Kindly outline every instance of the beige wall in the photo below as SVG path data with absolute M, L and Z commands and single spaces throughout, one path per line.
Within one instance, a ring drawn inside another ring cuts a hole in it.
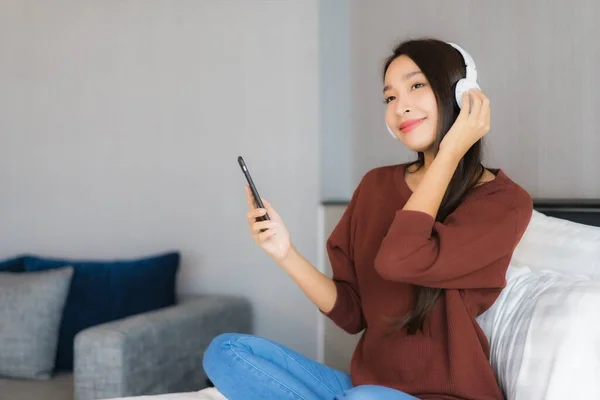
M 173 1 L 0 0 L 0 185 L 0 259 L 22 251 L 61 257 L 110 258 L 135 257 L 168 249 L 180 249 L 183 255 L 179 292 L 226 293 L 247 296 L 256 308 L 256 333 L 281 342 L 314 358 L 317 350 L 317 310 L 293 282 L 254 243 L 248 232 L 244 191 L 245 181 L 235 158 L 243 154 L 262 195 L 271 201 L 285 218 L 298 247 L 308 259 L 315 260 L 319 192 L 318 1 L 177 0 Z

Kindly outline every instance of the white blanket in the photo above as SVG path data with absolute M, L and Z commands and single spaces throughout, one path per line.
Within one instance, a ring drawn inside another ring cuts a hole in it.
M 114 398 L 109 400 L 227 400 L 219 391 L 214 388 L 208 388 L 203 390 L 195 392 L 190 392 L 169 394 L 149 396 L 140 396 L 130 397 Z
M 597 377 L 600 370 L 600 321 L 597 316 L 600 311 L 600 282 L 581 276 L 567 275 L 549 271 L 533 272 L 526 268 L 511 267 L 507 276 L 507 286 L 491 309 L 477 319 L 491 342 L 491 362 L 508 400 L 554 400 L 572 398 L 600 399 L 600 382 Z

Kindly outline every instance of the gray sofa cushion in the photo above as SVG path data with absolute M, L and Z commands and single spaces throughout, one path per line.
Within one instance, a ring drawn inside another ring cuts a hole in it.
M 38 272 L 15 273 L 11 272 L 0 272 L 0 376 L 16 378 L 43 379 L 50 378 L 54 367 L 60 322 L 74 268 L 66 267 L 60 269 Z

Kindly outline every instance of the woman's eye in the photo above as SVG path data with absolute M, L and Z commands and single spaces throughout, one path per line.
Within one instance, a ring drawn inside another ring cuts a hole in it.
M 387 104 L 394 100 L 395 98 L 395 96 L 390 96 L 385 98 L 385 103 Z
M 415 89 L 425 86 L 425 85 L 421 83 L 417 83 L 413 85 L 412 88 Z

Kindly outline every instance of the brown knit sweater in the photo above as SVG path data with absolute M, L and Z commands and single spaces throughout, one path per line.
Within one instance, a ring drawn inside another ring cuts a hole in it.
M 337 290 L 337 298 L 333 309 L 325 315 L 349 333 L 363 332 L 352 359 L 351 372 L 353 385 L 374 384 L 395 388 L 422 399 L 461 399 L 496 400 L 504 398 L 489 362 L 489 342 L 474 318 L 491 306 L 506 283 L 505 274 L 513 251 L 528 225 L 532 212 L 532 199 L 528 193 L 499 170 L 492 170 L 497 178 L 471 190 L 463 202 L 442 224 L 426 213 L 401 210 L 412 193 L 404 179 L 405 164 L 377 168 L 366 174 L 357 188 L 342 218 L 328 239 L 327 246 Z M 390 335 L 389 317 L 402 316 L 413 307 L 416 285 L 445 289 L 428 316 L 423 330 L 412 336 L 402 330 Z

